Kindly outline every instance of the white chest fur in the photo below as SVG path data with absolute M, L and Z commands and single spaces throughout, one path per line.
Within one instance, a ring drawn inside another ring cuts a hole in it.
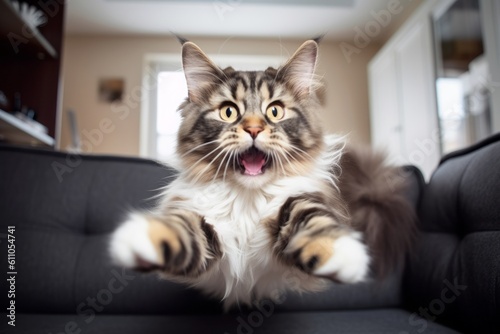
M 291 196 L 312 192 L 319 191 L 321 187 L 322 178 L 304 177 L 282 178 L 277 182 L 258 189 L 233 188 L 221 182 L 216 182 L 206 186 L 195 186 L 184 181 L 180 178 L 173 183 L 167 193 L 167 199 L 170 195 L 182 197 L 185 201 L 186 208 L 194 211 L 205 218 L 206 222 L 213 225 L 222 246 L 224 257 L 206 274 L 197 279 L 193 284 L 225 299 L 227 303 L 242 302 L 248 303 L 257 295 L 265 296 L 275 289 L 283 290 L 286 279 L 284 275 L 285 268 L 274 259 L 272 252 L 272 242 L 269 231 L 262 221 L 276 214 L 285 201 Z

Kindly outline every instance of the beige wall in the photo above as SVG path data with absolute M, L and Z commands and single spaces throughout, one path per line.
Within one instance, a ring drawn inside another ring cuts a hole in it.
M 65 38 L 63 60 L 63 109 L 60 145 L 61 149 L 66 149 L 70 143 L 70 134 L 66 111 L 71 108 L 76 112 L 84 146 L 84 151 L 103 154 L 138 155 L 139 149 L 141 104 L 136 93 L 141 89 L 144 56 L 149 53 L 167 53 L 180 55 L 180 45 L 172 36 L 159 37 L 73 36 Z M 323 113 L 325 127 L 328 132 L 341 133 L 350 133 L 352 140 L 362 143 L 370 143 L 367 76 L 367 64 L 380 45 L 373 43 L 353 56 L 351 63 L 347 62 L 337 42 L 325 41 L 320 45 L 320 56 L 317 74 L 322 75 L 328 84 L 327 91 L 327 108 Z M 267 40 L 245 39 L 192 38 L 206 53 L 219 54 L 265 55 L 280 56 L 283 48 L 292 54 L 303 40 Z M 125 81 L 125 99 L 130 102 L 114 106 L 98 101 L 97 91 L 98 79 L 107 77 L 123 77 Z

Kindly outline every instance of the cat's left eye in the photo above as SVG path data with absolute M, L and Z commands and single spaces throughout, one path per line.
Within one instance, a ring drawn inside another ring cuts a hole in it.
M 272 121 L 276 121 L 280 120 L 284 117 L 285 113 L 285 112 L 282 106 L 278 104 L 272 104 L 268 106 L 266 112 L 266 116 Z
M 231 104 L 224 104 L 220 109 L 219 107 L 220 113 L 220 118 L 225 121 L 228 122 L 235 122 L 238 116 L 238 109 L 235 105 Z

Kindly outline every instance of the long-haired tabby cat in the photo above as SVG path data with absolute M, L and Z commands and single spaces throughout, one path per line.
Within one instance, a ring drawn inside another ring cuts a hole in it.
M 283 66 L 262 71 L 238 71 L 231 68 L 220 69 L 192 42 L 184 42 L 182 50 L 182 60 L 188 88 L 188 98 L 180 107 L 183 119 L 179 132 L 177 152 L 182 166 L 176 179 L 166 188 L 156 210 L 152 212 L 133 213 L 111 236 L 111 255 L 119 265 L 143 271 L 157 271 L 167 279 L 186 283 L 224 300 L 226 308 L 236 303 L 250 304 L 257 299 L 270 297 L 287 290 L 316 291 L 324 287 L 328 279 L 344 283 L 355 283 L 365 280 L 371 272 L 383 273 L 392 270 L 404 254 L 414 229 L 411 208 L 402 195 L 404 185 L 395 168 L 385 166 L 382 156 L 369 151 L 352 150 L 340 137 L 325 137 L 322 130 L 322 106 L 318 94 L 320 86 L 314 75 L 318 49 L 316 41 L 310 40 L 304 43 Z M 290 273 L 296 278 L 290 281 Z

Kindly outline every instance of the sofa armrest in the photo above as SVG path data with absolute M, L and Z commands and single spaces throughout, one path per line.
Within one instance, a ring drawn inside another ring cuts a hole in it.
M 419 214 L 421 234 L 415 251 L 406 268 L 404 283 L 404 295 L 407 307 L 428 320 L 443 322 L 460 330 L 478 332 L 488 332 L 500 329 L 500 156 L 500 133 L 473 147 L 443 158 L 440 165 L 425 188 L 419 208 Z M 426 323 L 420 322 L 415 325 L 424 329 Z

